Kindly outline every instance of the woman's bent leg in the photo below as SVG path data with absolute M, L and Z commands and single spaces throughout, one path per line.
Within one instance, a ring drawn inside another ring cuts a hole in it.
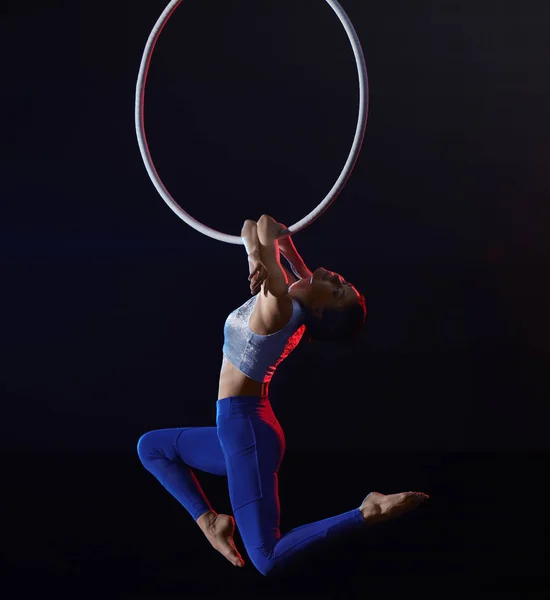
M 151 431 L 143 435 L 138 442 L 137 449 L 139 457 L 143 465 L 187 510 L 195 521 L 203 514 L 213 510 L 193 472 L 190 467 L 221 476 L 226 474 L 225 461 L 215 427 L 203 427 L 201 428 L 176 428 Z
M 251 561 L 262 574 L 266 575 L 277 567 L 283 566 L 298 554 L 323 541 L 365 525 L 359 508 L 313 523 L 299 527 L 281 536 L 279 527 L 280 511 L 278 492 L 278 473 L 285 449 L 284 435 L 267 398 L 232 397 L 218 401 L 217 428 L 226 463 L 230 497 L 237 525 Z

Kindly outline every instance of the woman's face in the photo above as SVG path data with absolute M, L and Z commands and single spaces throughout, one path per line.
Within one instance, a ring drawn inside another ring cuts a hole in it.
M 302 279 L 292 285 L 289 290 L 290 294 L 300 299 L 308 306 L 320 317 L 325 308 L 332 309 L 344 309 L 358 302 L 360 295 L 356 288 L 346 281 L 342 276 L 338 274 L 320 267 L 313 272 L 313 276 L 309 279 Z

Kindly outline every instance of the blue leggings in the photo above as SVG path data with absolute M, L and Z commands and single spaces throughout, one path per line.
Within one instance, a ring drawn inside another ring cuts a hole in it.
M 230 499 L 237 526 L 250 559 L 261 574 L 267 575 L 276 568 L 283 566 L 298 554 L 322 541 L 364 526 L 364 521 L 358 508 L 342 514 L 296 528 L 281 536 L 280 529 L 280 509 L 278 493 L 278 473 L 285 450 L 285 436 L 267 398 L 251 397 L 228 397 L 217 402 L 217 427 L 176 428 L 151 431 L 143 435 L 138 442 L 138 454 L 142 463 L 187 510 L 195 520 L 204 513 L 213 510 L 191 468 L 222 476 L 227 476 Z

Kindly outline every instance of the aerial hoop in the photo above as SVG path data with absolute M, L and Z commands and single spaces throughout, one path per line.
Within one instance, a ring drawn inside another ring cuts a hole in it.
M 164 185 L 155 168 L 148 146 L 144 123 L 144 97 L 148 72 L 155 45 L 164 27 L 182 0 L 172 0 L 164 10 L 154 27 L 148 39 L 142 58 L 136 87 L 135 106 L 135 126 L 139 146 L 146 169 L 157 191 L 172 210 L 186 223 L 203 234 L 223 242 L 234 244 L 244 244 L 240 236 L 226 234 L 210 228 L 201 223 L 183 210 L 170 194 Z M 367 122 L 369 96 L 367 71 L 363 51 L 357 34 L 348 16 L 336 0 L 326 0 L 343 24 L 351 44 L 355 57 L 358 71 L 360 96 L 358 121 L 354 139 L 349 156 L 341 174 L 328 194 L 317 207 L 305 217 L 287 229 L 281 237 L 299 232 L 318 218 L 335 200 L 345 185 L 355 165 L 361 149 Z

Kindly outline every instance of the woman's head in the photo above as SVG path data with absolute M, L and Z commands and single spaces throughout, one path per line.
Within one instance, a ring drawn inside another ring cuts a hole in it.
M 306 335 L 317 341 L 351 341 L 355 339 L 364 325 L 366 318 L 366 305 L 364 296 L 340 275 L 322 268 L 317 268 L 310 279 L 302 279 L 292 285 L 289 291 L 290 295 L 300 303 L 305 310 Z

